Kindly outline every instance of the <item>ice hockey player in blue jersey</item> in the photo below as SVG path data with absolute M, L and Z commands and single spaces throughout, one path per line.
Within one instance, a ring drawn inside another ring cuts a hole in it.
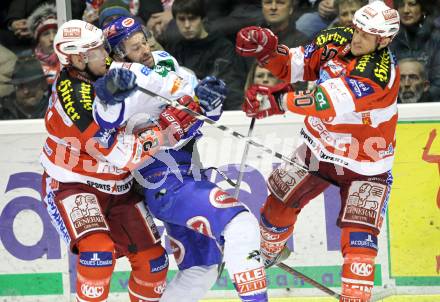
M 193 123 L 187 123 L 188 127 L 174 132 L 172 136 L 178 142 L 153 155 L 155 159 L 144 163 L 142 168 L 134 172 L 136 179 L 144 186 L 145 198 L 147 205 L 156 218 L 163 221 L 170 239 L 179 271 L 175 277 L 167 287 L 160 301 L 176 301 L 176 297 L 185 302 L 199 301 L 215 282 L 217 275 L 217 267 L 223 260 L 241 301 L 258 302 L 268 301 L 265 271 L 258 253 L 260 241 L 258 222 L 246 207 L 240 202 L 208 180 L 198 159 L 196 141 L 202 135 L 198 128 L 202 126 L 202 122 Z M 146 118 L 163 126 L 164 115 L 177 122 L 186 119 L 183 112 L 169 106 L 161 99 L 144 93 L 135 88 L 139 86 L 171 99 L 175 99 L 213 119 L 218 120 L 222 112 L 221 108 L 227 92 L 224 82 L 214 77 L 208 77 L 200 81 L 188 70 L 180 66 L 174 58 L 166 52 L 162 51 L 151 52 L 148 43 L 148 38 L 141 25 L 131 18 L 121 17 L 108 24 L 104 31 L 112 50 L 113 62 L 107 75 L 99 79 L 96 84 L 97 96 L 94 105 L 94 118 L 103 127 L 115 129 L 129 125 L 140 116 Z M 192 100 L 198 98 L 200 106 Z

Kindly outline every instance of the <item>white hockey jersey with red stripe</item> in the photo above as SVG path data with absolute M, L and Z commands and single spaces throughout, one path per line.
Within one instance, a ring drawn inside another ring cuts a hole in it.
M 341 27 L 322 31 L 311 44 L 291 49 L 280 45 L 275 54 L 264 64 L 273 74 L 287 82 L 294 83 L 298 81 L 316 81 L 317 85 L 313 98 L 299 98 L 291 91 L 283 97 L 288 110 L 305 115 L 305 126 L 299 134 L 318 159 L 344 167 L 363 175 L 376 175 L 390 170 L 393 164 L 395 144 L 395 132 L 397 121 L 397 99 L 400 77 L 399 71 L 394 57 L 387 47 L 357 58 L 350 53 L 350 44 L 354 29 Z

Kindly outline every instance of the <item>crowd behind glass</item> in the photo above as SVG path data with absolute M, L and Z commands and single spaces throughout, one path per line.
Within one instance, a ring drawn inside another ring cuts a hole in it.
M 253 83 L 275 85 L 278 81 L 269 72 L 252 61 L 236 55 L 234 49 L 235 36 L 238 30 L 245 26 L 256 25 L 270 28 L 278 36 L 280 43 L 293 47 L 309 44 L 320 30 L 338 26 L 350 26 L 354 12 L 369 1 L 362 0 L 206 0 L 191 12 L 193 28 L 188 27 L 188 20 L 180 20 L 172 14 L 173 0 L 71 0 L 73 19 L 82 19 L 101 28 L 118 16 L 132 16 L 142 22 L 149 34 L 149 42 L 152 50 L 165 50 L 175 57 L 181 65 L 193 70 L 199 79 L 212 74 L 227 82 L 230 91 L 224 105 L 224 110 L 240 110 L 245 89 Z M 35 118 L 44 117 L 50 94 L 50 88 L 61 66 L 52 48 L 52 44 L 57 28 L 56 1 L 28 0 L 1 1 L 0 12 L 0 120 Z M 399 10 L 401 21 L 401 29 L 390 45 L 399 63 L 401 75 L 398 103 L 436 102 L 440 99 L 440 0 L 387 0 L 386 4 Z M 315 83 L 301 83 L 294 88 L 299 90 L 312 88 Z M 197 2 L 202 0 L 187 0 Z

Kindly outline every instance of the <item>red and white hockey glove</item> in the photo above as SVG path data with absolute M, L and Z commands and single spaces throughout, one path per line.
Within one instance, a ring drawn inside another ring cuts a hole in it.
M 276 35 L 274 35 L 272 31 L 268 29 L 255 26 L 250 26 L 242 29 L 237 33 L 236 40 L 236 52 L 240 55 L 246 57 L 255 57 L 258 61 L 262 62 L 266 60 L 276 49 L 278 44 L 278 39 Z
M 162 129 L 169 132 L 177 141 L 181 140 L 185 135 L 198 120 L 194 117 L 187 113 L 171 106 L 168 106 L 160 115 L 159 119 L 159 123 Z M 199 104 L 194 101 L 191 97 L 186 95 L 182 97 L 177 101 L 182 105 L 190 109 L 199 113 L 201 112 Z
M 263 85 L 253 85 L 246 91 L 245 96 L 245 101 L 242 108 L 246 115 L 250 117 L 254 117 L 258 119 L 264 118 L 272 115 L 283 114 L 285 110 L 283 103 L 283 98 L 284 94 L 292 90 L 291 84 L 282 83 L 271 87 Z

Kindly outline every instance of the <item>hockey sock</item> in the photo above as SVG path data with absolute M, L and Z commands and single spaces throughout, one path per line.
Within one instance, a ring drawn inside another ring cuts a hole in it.
M 95 233 L 82 238 L 77 245 L 79 252 L 77 267 L 77 280 L 76 284 L 77 292 L 77 301 L 82 302 L 97 302 L 106 301 L 109 293 L 110 279 L 115 266 L 114 246 L 113 242 L 107 233 Z
M 267 301 L 267 290 L 265 270 L 263 265 L 260 260 L 259 253 L 260 240 L 258 222 L 254 216 L 246 211 L 240 213 L 231 220 L 227 225 L 223 233 L 225 241 L 224 250 L 224 257 L 225 265 L 238 293 L 242 301 L 253 302 L 263 302 Z
M 283 249 L 286 242 L 292 234 L 295 222 L 301 209 L 297 209 L 288 207 L 271 195 L 268 198 L 261 211 L 260 226 L 261 242 L 261 246 L 260 250 L 266 266 L 272 265 L 271 263 Z
M 342 269 L 342 290 L 340 302 L 366 302 L 370 301 L 374 284 L 375 258 L 377 254 L 377 236 L 370 230 L 361 228 L 345 227 L 342 229 L 341 246 L 344 259 L 344 263 Z
M 137 253 L 129 254 L 128 258 L 131 264 L 132 270 L 129 280 L 128 289 L 131 302 L 148 301 L 158 301 L 165 289 L 166 283 L 166 273 L 167 275 L 169 261 L 165 249 L 159 244 L 156 245 L 146 250 Z

